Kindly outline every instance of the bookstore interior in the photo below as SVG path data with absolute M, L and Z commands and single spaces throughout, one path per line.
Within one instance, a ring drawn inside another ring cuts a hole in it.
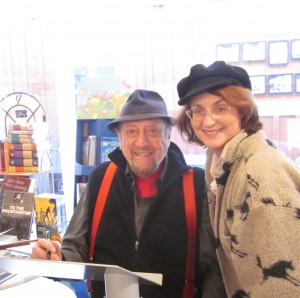
M 14 10 L 14 1 L 5 0 L 0 5 L 0 10 L 4 12 L 0 33 L 0 157 L 0 258 L 29 259 L 31 242 L 39 238 L 61 239 L 91 173 L 101 162 L 109 160 L 108 153 L 118 147 L 118 138 L 106 128 L 107 123 L 116 118 L 131 92 L 137 88 L 154 90 L 160 93 L 166 101 L 170 115 L 175 117 L 179 110 L 176 86 L 179 79 L 188 74 L 190 67 L 198 63 L 207 65 L 216 60 L 222 60 L 244 68 L 248 71 L 266 135 L 300 167 L 300 24 L 295 1 L 289 0 L 280 3 L 253 1 L 222 0 L 188 1 L 141 1 L 130 1 L 119 10 L 115 9 L 116 0 L 109 4 L 96 3 L 75 4 L 71 14 L 68 7 L 61 5 L 59 1 L 47 1 L 41 6 L 33 0 L 21 4 L 23 9 Z M 205 167 L 205 149 L 183 141 L 175 128 L 172 133 L 172 139 L 182 150 L 189 165 Z M 0 289 L 17 272 L 8 273 L 0 268 Z M 16 242 L 24 244 L 25 249 L 19 251 L 10 249 Z M 134 12 L 135 20 L 127 17 Z M 63 297 L 72 297 L 69 292 Z

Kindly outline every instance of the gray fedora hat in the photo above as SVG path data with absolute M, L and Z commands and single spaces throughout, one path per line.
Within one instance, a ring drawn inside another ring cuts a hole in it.
M 240 67 L 227 64 L 223 61 L 215 61 L 214 63 L 207 67 L 201 64 L 194 65 L 190 70 L 190 74 L 186 77 L 181 80 L 177 85 L 177 89 L 180 100 L 178 102 L 179 105 L 185 105 L 193 96 L 201 93 L 219 89 L 230 85 L 234 85 L 241 86 L 248 89 L 252 90 L 250 78 L 248 74 L 245 69 Z
M 107 124 L 107 128 L 111 131 L 115 132 L 115 129 L 119 123 L 125 121 L 142 120 L 154 118 L 164 118 L 169 120 L 171 124 L 175 125 L 175 119 L 169 116 L 168 115 L 167 107 L 163 99 L 157 92 L 148 90 L 137 89 L 129 96 L 125 104 L 121 110 L 119 118 L 116 119 Z

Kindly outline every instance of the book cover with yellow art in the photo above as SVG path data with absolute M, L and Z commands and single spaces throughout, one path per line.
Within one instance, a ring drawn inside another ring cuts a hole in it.
M 35 196 L 35 205 L 36 223 L 36 227 L 37 237 L 40 238 L 52 237 L 59 234 L 63 234 L 66 228 L 67 223 L 66 222 L 66 214 L 64 200 L 64 196 L 56 194 L 45 193 L 41 194 Z

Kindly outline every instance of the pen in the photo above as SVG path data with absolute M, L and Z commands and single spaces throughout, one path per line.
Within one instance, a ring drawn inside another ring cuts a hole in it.
M 0 246 L 0 250 L 6 249 L 8 248 L 21 246 L 25 245 L 29 245 L 32 242 L 37 242 L 38 240 L 39 239 L 35 239 L 31 240 L 28 240 L 20 241 L 12 243 L 1 245 Z
M 48 249 L 47 251 L 47 259 L 50 260 L 51 258 L 51 253 Z
M 45 238 L 49 241 L 51 241 L 51 234 L 49 230 L 45 230 L 43 233 Z M 46 252 L 47 261 L 48 260 L 52 259 L 51 258 L 51 253 L 48 249 Z

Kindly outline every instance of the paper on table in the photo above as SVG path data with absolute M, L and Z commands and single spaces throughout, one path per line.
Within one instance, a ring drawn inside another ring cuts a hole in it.
M 58 297 L 71 298 L 76 298 L 76 294 L 74 293 L 72 289 L 61 283 L 52 280 L 47 278 L 40 277 L 24 283 L 23 283 L 7 289 L 1 290 L 1 298 L 27 297 L 34 298 L 41 298 L 39 297 L 48 298 Z
M 0 235 L 0 245 L 2 245 L 16 242 L 18 241 L 17 236 L 13 235 Z

